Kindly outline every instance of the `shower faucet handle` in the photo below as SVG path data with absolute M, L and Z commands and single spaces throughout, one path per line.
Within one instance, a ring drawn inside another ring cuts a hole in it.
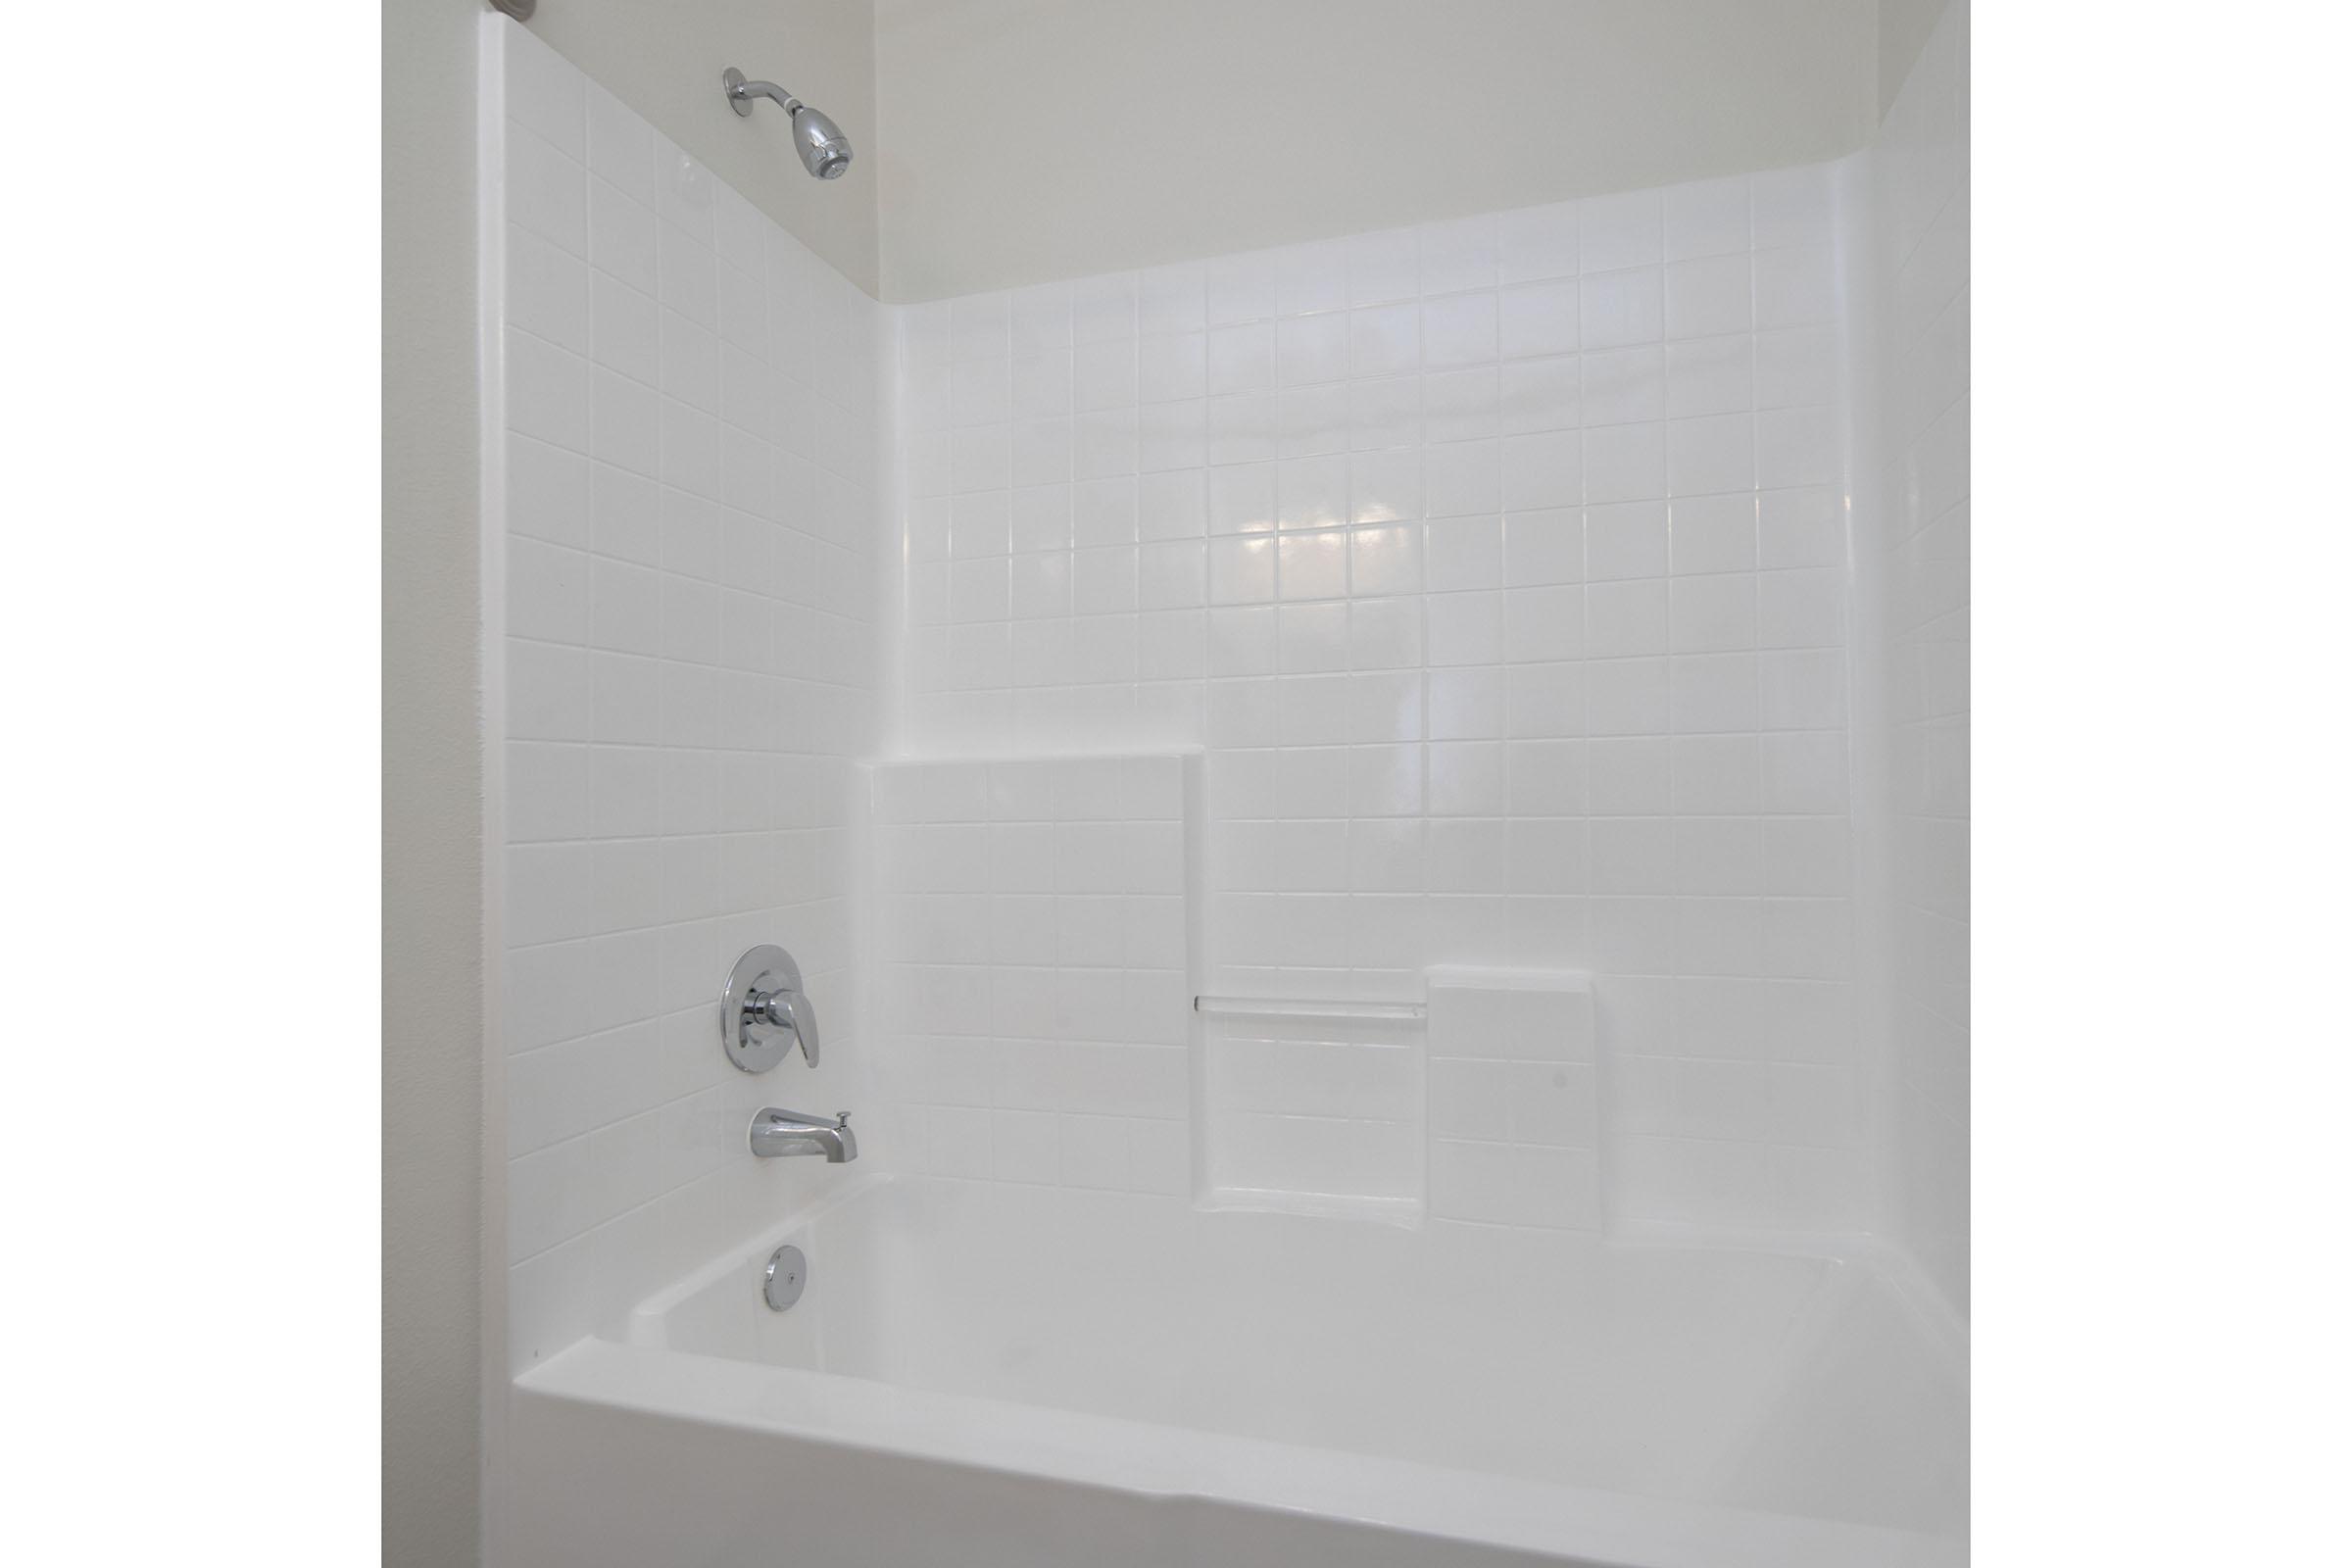
M 756 1027 L 766 1027 L 787 1031 L 799 1045 L 808 1065 L 813 1066 L 818 1063 L 819 1040 L 813 1009 L 806 995 L 798 990 L 779 987 L 772 991 L 752 991 L 745 1003 L 747 1022 Z
M 810 1067 L 819 1061 L 819 1033 L 812 1003 L 805 991 L 799 966 L 786 951 L 770 944 L 750 949 L 737 960 L 721 993 L 720 1019 L 722 1042 L 729 1060 L 743 1072 L 761 1073 L 775 1067 L 797 1044 Z

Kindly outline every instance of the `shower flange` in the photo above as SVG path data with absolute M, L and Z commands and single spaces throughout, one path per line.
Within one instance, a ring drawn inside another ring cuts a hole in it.
M 722 73 L 722 81 L 730 106 L 737 116 L 748 118 L 754 113 L 754 106 L 749 96 L 745 95 L 740 91 L 746 84 L 748 78 L 738 68 L 728 67 Z

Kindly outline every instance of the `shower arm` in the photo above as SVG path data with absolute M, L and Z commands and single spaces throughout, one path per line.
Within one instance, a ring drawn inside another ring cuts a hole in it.
M 803 102 L 775 83 L 764 80 L 748 80 L 736 70 L 729 68 L 722 78 L 732 107 L 739 116 L 750 116 L 753 111 L 753 97 L 765 97 L 782 107 L 789 116 L 805 107 Z

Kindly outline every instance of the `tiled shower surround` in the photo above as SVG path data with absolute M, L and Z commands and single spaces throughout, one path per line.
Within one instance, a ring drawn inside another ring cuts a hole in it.
M 874 842 L 879 899 L 876 1000 L 881 1124 L 906 1163 L 937 1174 L 1177 1196 L 1191 1192 L 1192 1070 L 1186 759 L 1169 756 L 878 765 L 874 771 Z
M 1879 277 L 1880 524 L 1862 572 L 1879 596 L 1886 677 L 1883 725 L 1888 821 L 1886 1004 L 1894 1228 L 1904 1246 L 1964 1314 L 1968 1298 L 1969 971 L 1969 318 L 1968 9 L 1950 7 L 1889 112 L 1874 159 Z
M 1857 1223 L 1866 1186 L 1851 971 L 1839 171 L 1817 168 L 1618 196 L 910 309 L 901 314 L 901 470 L 907 559 L 905 743 L 939 756 L 1200 748 L 1205 755 L 1202 988 L 1247 996 L 1418 1000 L 1433 964 L 1529 966 L 1595 974 L 1607 1045 L 1608 1207 L 1623 1219 L 1838 1231 Z M 1357 1176 L 1363 1196 L 1421 1195 L 1419 1169 Z M 1327 1116 L 1295 1119 L 1297 1138 L 1331 1137 Z
M 852 899 L 865 781 L 884 712 L 877 487 L 879 307 L 530 34 L 506 31 L 504 294 L 504 1005 L 510 1353 L 516 1366 L 562 1346 L 750 1228 L 815 1178 L 803 1161 L 755 1161 L 744 1152 L 743 1128 L 772 1087 L 726 1064 L 711 1018 L 716 987 L 739 952 L 763 941 L 788 945 L 818 1001 L 827 1059 L 794 1086 L 804 1105 L 854 1104 L 859 955 Z
M 511 1360 L 526 1365 L 755 1231 L 832 1173 L 818 1161 L 751 1159 L 742 1131 L 758 1105 L 858 1113 L 864 1168 L 1092 1190 L 1105 1201 L 1290 1206 L 1388 1222 L 1892 1234 L 1956 1297 L 1965 1274 L 1965 170 L 1954 153 L 1960 28 L 1947 19 L 1874 152 L 1835 165 L 1685 185 L 962 300 L 894 308 L 870 300 L 523 29 L 509 28 L 488 172 L 500 193 L 495 667 Z M 746 1077 L 720 1055 L 711 1009 L 730 961 L 760 941 L 797 954 L 824 1029 L 824 1064 Z M 1198 996 L 1387 1006 L 1371 1018 L 1196 1013 Z

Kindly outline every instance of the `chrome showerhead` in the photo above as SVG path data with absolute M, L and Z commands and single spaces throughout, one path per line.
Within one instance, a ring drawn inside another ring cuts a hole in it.
M 812 175 L 826 180 L 841 176 L 852 161 L 855 153 L 848 139 L 828 117 L 797 99 L 773 82 L 747 80 L 740 71 L 729 66 L 721 74 L 728 100 L 738 116 L 751 116 L 755 97 L 766 97 L 783 107 L 791 118 L 793 142 L 803 164 Z
M 845 172 L 855 154 L 847 138 L 826 115 L 801 104 L 793 112 L 794 142 L 804 164 L 811 174 L 823 179 L 835 178 Z

